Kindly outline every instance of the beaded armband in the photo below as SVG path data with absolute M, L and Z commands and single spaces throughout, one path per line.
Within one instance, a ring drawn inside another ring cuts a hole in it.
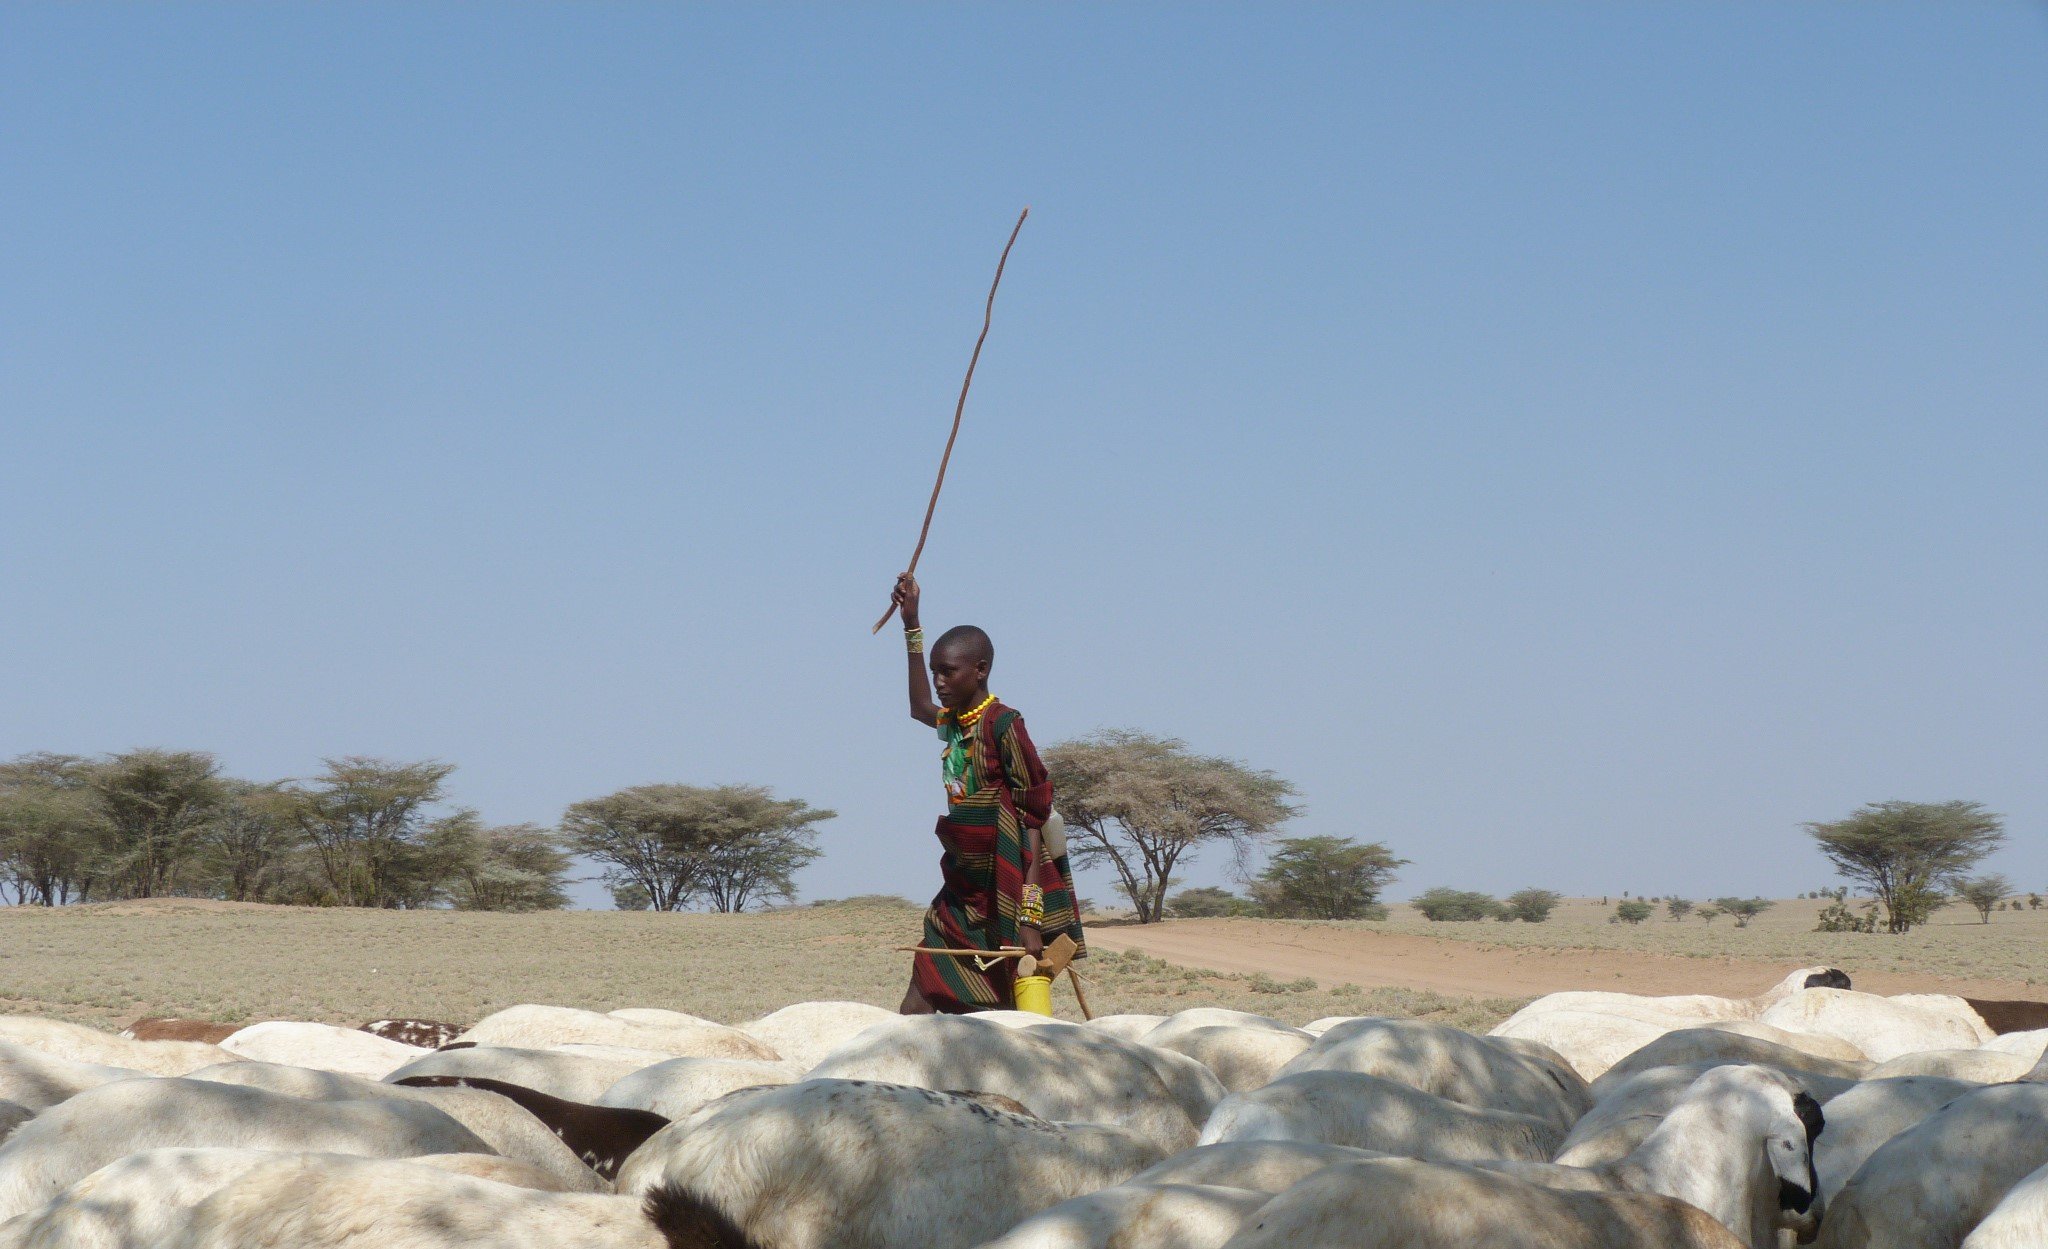
M 1019 924 L 1036 927 L 1041 925 L 1044 917 L 1044 892 L 1042 886 L 1035 884 L 1026 884 L 1022 887 Z
M 907 652 L 911 654 L 922 654 L 924 649 L 924 641 L 921 628 L 905 628 L 905 636 Z

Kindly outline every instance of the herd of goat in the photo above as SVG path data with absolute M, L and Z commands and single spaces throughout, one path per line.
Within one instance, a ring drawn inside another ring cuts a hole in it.
M 0 1016 L 0 1249 L 1213 1249 L 1773 1249 L 1796 1242 L 1831 1249 L 2042 1249 L 2048 1230 L 2048 1006 L 1855 992 L 1841 971 L 1813 967 L 1750 999 L 1562 992 L 1535 1001 L 1486 1036 L 1402 1018 L 1331 1018 L 1301 1028 L 1221 1008 L 1063 1023 L 1027 1014 L 903 1017 L 861 1003 L 803 1002 L 734 1028 L 666 1009 L 507 1008 L 468 1027 L 384 1019 L 357 1029 L 277 1020 L 239 1028 L 145 1019 L 120 1036 L 46 1019 Z

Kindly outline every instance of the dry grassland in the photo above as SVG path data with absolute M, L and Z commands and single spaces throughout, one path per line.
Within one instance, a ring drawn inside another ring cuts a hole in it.
M 894 1007 L 902 993 L 909 958 L 890 949 L 919 939 L 921 911 L 893 906 L 828 906 L 740 916 L 598 912 L 508 914 L 311 909 L 178 900 L 73 907 L 0 909 L 0 1013 L 33 1014 L 116 1028 L 145 1013 L 231 1022 L 286 1017 L 351 1025 L 391 1015 L 467 1023 L 508 1005 L 537 1002 L 604 1010 L 653 1005 L 736 1023 L 803 999 L 847 999 Z M 1100 952 L 1081 964 L 1094 1011 L 1165 1013 L 1195 1005 L 1226 1005 L 1300 1023 L 1331 1014 L 1411 1014 L 1483 1031 L 1519 1003 L 1404 989 L 1371 990 L 1182 968 L 1144 956 Z M 1059 1015 L 1080 1017 L 1064 983 L 1054 992 Z
M 1782 901 L 1740 930 L 1725 915 L 1707 923 L 1695 918 L 1672 922 L 1660 904 L 1654 917 L 1636 926 L 1606 922 L 1613 909 L 1596 899 L 1572 899 L 1562 904 L 1547 923 L 1429 923 L 1407 906 L 1394 906 L 1389 921 L 1355 925 L 1383 931 L 1517 948 L 1635 951 L 1698 959 L 1731 958 L 1792 966 L 1824 964 L 1869 970 L 2048 986 L 2048 911 L 1994 912 L 1988 925 L 1969 906 L 1951 906 L 1938 912 L 1930 924 L 1903 935 L 1815 932 L 1817 916 L 1827 902 L 1795 899 Z

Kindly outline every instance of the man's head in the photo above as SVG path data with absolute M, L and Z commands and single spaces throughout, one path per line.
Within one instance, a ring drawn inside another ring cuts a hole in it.
M 957 711 L 967 709 L 983 697 L 994 656 L 992 641 L 982 629 L 968 624 L 947 630 L 931 647 L 929 662 L 938 699 L 944 705 Z

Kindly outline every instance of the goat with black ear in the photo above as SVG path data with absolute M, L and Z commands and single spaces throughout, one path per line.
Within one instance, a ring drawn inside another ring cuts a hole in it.
M 1578 1190 L 1658 1193 L 1683 1200 L 1706 1211 L 1754 1249 L 1776 1249 L 1778 1228 L 1793 1230 L 1805 1244 L 1817 1235 L 1824 1211 L 1813 1161 L 1813 1147 L 1825 1124 L 1821 1105 L 1786 1073 L 1756 1064 L 1714 1067 L 1698 1077 L 1644 1141 L 1619 1161 L 1592 1167 L 1502 1162 L 1478 1164 L 1539 1185 Z

